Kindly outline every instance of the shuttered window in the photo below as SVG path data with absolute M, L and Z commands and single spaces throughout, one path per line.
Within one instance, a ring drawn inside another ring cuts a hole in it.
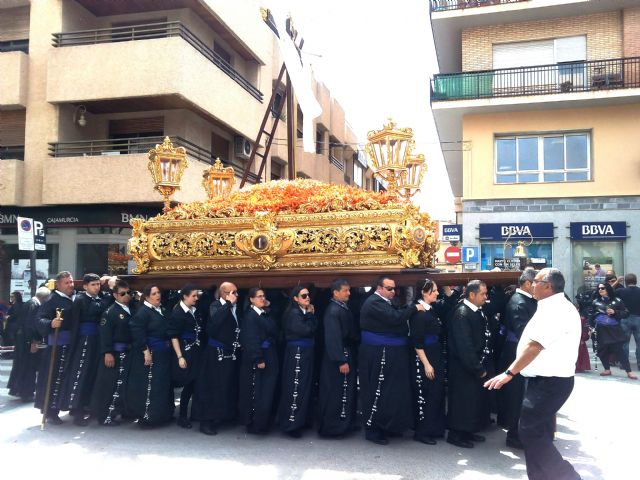
M 158 117 L 136 118 L 111 120 L 109 122 L 109 134 L 110 138 L 118 137 L 121 138 L 128 135 L 132 136 L 139 136 L 139 134 L 152 134 L 155 136 L 159 136 L 163 135 L 164 127 L 164 117 Z
M 24 145 L 25 141 L 25 122 L 26 110 L 8 110 L 6 111 L 0 111 L 0 146 L 11 146 Z

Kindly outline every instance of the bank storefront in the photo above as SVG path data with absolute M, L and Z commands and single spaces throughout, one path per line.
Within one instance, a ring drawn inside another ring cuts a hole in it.
M 37 252 L 36 267 L 38 282 L 52 276 L 60 270 L 69 270 L 77 279 L 86 273 L 91 273 L 115 275 L 127 273 L 129 258 L 126 252 L 126 244 L 131 235 L 130 219 L 136 217 L 147 219 L 158 214 L 161 210 L 156 207 L 135 205 L 131 206 L 115 205 L 83 205 L 78 206 L 44 207 L 0 207 L 0 300 L 7 300 L 11 290 L 27 288 L 30 272 L 29 252 L 18 250 L 17 228 L 16 224 L 18 216 L 29 217 L 44 223 L 47 237 L 47 250 Z
M 481 270 L 490 270 L 497 266 L 504 267 L 506 258 L 508 268 L 511 259 L 518 263 L 518 259 L 514 257 L 515 249 L 520 241 L 524 247 L 527 255 L 525 262 L 531 264 L 536 268 L 544 268 L 553 264 L 553 253 L 554 223 L 479 223 L 479 230 Z

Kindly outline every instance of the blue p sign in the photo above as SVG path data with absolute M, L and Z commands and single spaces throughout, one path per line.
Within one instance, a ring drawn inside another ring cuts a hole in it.
M 462 249 L 462 259 L 463 263 L 479 263 L 479 247 L 475 246 L 471 247 L 464 246 Z

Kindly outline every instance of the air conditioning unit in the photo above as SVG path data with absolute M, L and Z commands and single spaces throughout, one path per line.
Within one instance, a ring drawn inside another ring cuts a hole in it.
M 234 150 L 235 156 L 244 159 L 248 159 L 251 153 L 252 145 L 250 140 L 243 136 L 235 136 L 234 146 Z

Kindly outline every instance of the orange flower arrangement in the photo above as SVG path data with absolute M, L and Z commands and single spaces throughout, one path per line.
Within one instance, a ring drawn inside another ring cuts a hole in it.
M 181 204 L 172 209 L 168 214 L 171 218 L 194 218 L 194 212 L 204 213 L 208 216 L 249 216 L 259 212 L 292 213 L 313 213 L 337 211 L 376 210 L 386 208 L 400 208 L 402 204 L 397 199 L 385 192 L 373 192 L 350 186 L 327 184 L 315 180 L 300 179 L 292 181 L 281 180 L 253 185 L 232 193 L 229 197 L 217 198 L 204 202 L 197 202 L 190 204 Z

